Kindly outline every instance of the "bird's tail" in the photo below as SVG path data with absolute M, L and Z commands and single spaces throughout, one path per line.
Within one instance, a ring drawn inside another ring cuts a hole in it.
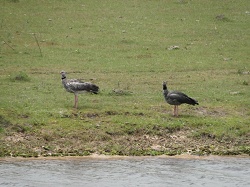
M 194 105 L 199 105 L 198 101 L 195 100 L 195 99 L 188 97 L 188 99 L 187 104 Z
M 90 90 L 92 93 L 97 94 L 98 94 L 99 90 L 99 87 L 97 85 L 93 84 L 92 83 Z

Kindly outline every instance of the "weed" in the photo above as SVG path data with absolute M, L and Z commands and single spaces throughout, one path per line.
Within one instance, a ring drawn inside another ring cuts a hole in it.
M 19 0 L 6 0 L 13 3 L 19 3 L 21 1 Z
M 10 121 L 6 120 L 4 116 L 0 115 L 0 127 L 2 128 L 6 128 L 12 125 Z
M 248 82 L 244 80 L 242 84 L 244 85 L 248 85 Z
M 30 77 L 24 72 L 20 71 L 20 72 L 16 74 L 12 74 L 10 77 L 10 80 L 13 81 L 21 81 L 25 82 L 30 81 Z
M 230 22 L 231 20 L 224 15 L 222 13 L 221 15 L 217 15 L 216 18 L 217 20 L 225 22 Z

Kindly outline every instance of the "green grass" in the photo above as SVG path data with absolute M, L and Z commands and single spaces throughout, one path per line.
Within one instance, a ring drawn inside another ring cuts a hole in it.
M 42 145 L 50 147 L 51 152 L 67 154 L 79 150 L 82 155 L 96 151 L 100 153 L 113 154 L 131 154 L 135 155 L 156 154 L 150 147 L 153 142 L 136 139 L 145 135 L 163 137 L 183 131 L 187 131 L 187 136 L 193 139 L 207 138 L 220 142 L 227 141 L 233 143 L 231 147 L 243 146 L 242 150 L 248 151 L 250 127 L 250 88 L 249 37 L 250 29 L 249 4 L 247 0 L 225 0 L 221 1 L 205 0 L 201 2 L 197 0 L 138 1 L 117 1 L 113 0 L 103 1 L 90 0 L 82 1 L 56 1 L 2 0 L 0 4 L 0 79 L 1 83 L 0 98 L 0 133 L 1 139 L 0 156 L 19 155 L 27 154 L 35 156 L 40 154 Z M 78 78 L 93 82 L 100 87 L 100 94 L 96 95 L 87 94 L 79 96 L 79 110 L 73 110 L 74 96 L 62 88 L 59 71 L 66 70 L 69 78 Z M 162 94 L 162 87 L 161 83 L 168 80 L 169 88 L 182 91 L 199 101 L 199 106 L 180 106 L 180 118 L 171 117 L 173 107 L 165 103 Z M 171 155 L 179 152 L 173 148 L 162 153 Z M 168 50 L 169 46 L 180 46 L 175 50 Z M 137 146 L 136 141 L 143 142 L 144 147 Z M 131 146 L 125 139 L 131 139 Z M 16 140 L 10 140 L 12 136 Z

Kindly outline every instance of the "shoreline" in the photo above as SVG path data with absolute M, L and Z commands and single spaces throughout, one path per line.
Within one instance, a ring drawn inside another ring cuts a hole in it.
M 250 156 L 246 155 L 220 155 L 222 156 L 214 155 L 199 156 L 195 155 L 185 154 L 171 156 L 167 155 L 147 156 L 126 156 L 112 155 L 92 154 L 93 155 L 83 156 L 54 156 L 56 157 L 51 156 L 43 157 L 45 156 L 33 157 L 26 158 L 24 157 L 2 157 L 0 158 L 0 162 L 3 161 L 19 161 L 48 160 L 67 160 L 71 161 L 82 160 L 121 160 L 140 159 L 157 158 L 168 159 L 177 159 L 196 160 L 212 160 L 224 158 L 232 159 L 233 158 L 249 158 L 250 160 Z

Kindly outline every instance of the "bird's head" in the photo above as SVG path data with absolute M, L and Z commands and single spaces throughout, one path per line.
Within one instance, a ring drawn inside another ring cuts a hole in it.
M 60 73 L 62 75 L 62 79 L 65 79 L 66 77 L 66 72 L 62 70 Z
M 166 90 L 167 88 L 167 82 L 165 81 L 163 81 L 162 86 L 163 84 L 163 89 Z
M 66 73 L 63 69 L 60 73 L 62 76 L 64 74 L 65 76 Z

